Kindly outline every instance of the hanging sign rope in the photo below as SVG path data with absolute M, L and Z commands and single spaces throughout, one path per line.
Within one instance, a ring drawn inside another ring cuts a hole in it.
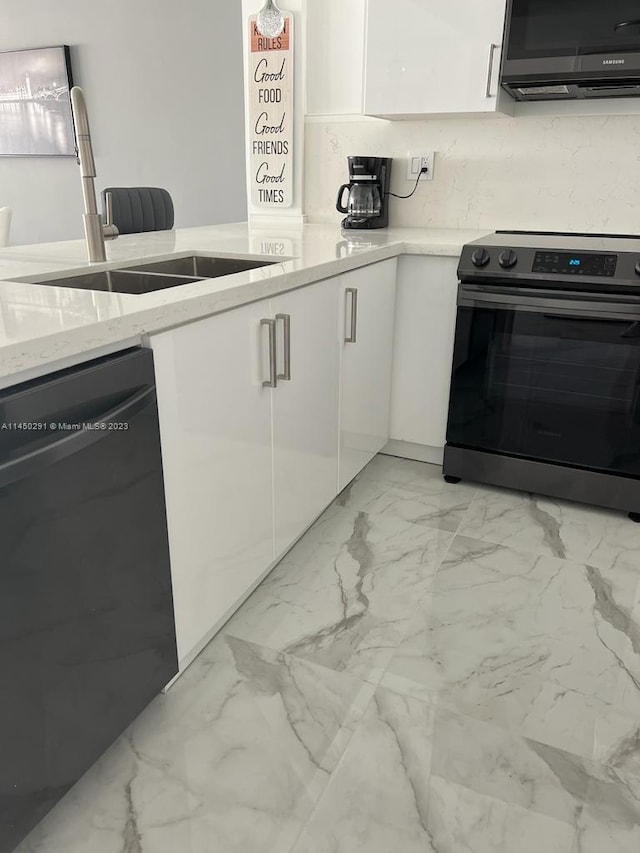
M 287 208 L 293 203 L 293 17 L 288 15 L 281 35 L 274 38 L 265 37 L 258 32 L 255 15 L 250 17 L 250 40 L 248 81 L 249 89 L 249 120 L 247 135 L 250 152 L 251 199 L 254 205 L 275 208 Z

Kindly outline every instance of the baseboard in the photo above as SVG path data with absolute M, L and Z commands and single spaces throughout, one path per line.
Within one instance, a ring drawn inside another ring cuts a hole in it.
M 443 461 L 444 447 L 436 447 L 398 440 L 390 439 L 380 453 L 392 456 L 411 459 L 437 465 L 442 465 Z

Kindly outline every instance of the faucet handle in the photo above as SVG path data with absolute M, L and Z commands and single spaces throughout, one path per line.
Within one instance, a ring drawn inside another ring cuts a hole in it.
M 113 220 L 113 196 L 111 192 L 107 192 L 105 195 L 105 206 L 106 220 L 103 227 L 105 239 L 109 240 L 112 239 L 116 239 L 119 235 L 119 231 Z

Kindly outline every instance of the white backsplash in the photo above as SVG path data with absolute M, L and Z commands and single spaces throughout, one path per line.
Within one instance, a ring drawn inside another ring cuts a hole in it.
M 341 216 L 335 209 L 338 186 L 347 180 L 347 155 L 374 155 L 395 157 L 392 191 L 406 195 L 413 187 L 406 179 L 406 156 L 437 151 L 434 181 L 422 182 L 413 198 L 406 200 L 391 199 L 390 225 L 494 230 L 500 228 L 640 233 L 640 116 L 621 116 L 482 118 L 436 119 L 416 122 L 354 121 L 308 121 L 306 125 L 305 206 L 309 222 L 340 222 Z

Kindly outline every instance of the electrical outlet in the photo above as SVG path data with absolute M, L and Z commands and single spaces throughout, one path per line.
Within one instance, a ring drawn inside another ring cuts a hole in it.
M 406 180 L 414 182 L 420 173 L 421 168 L 426 167 L 428 171 L 421 176 L 421 180 L 433 180 L 434 173 L 435 151 L 426 155 L 418 156 L 408 155 L 407 160 L 407 171 Z

